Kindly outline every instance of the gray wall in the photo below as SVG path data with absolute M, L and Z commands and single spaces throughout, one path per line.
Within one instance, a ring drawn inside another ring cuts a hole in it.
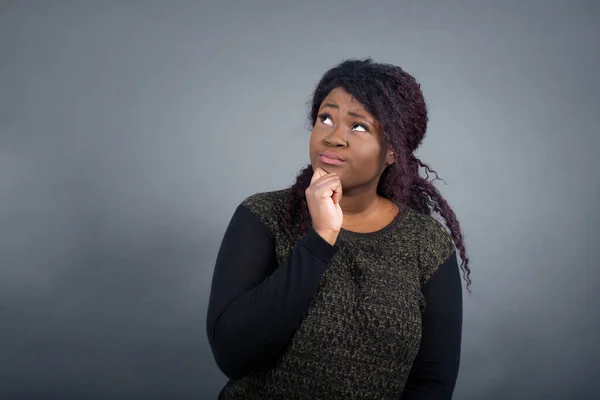
M 216 367 L 205 334 L 205 314 L 215 258 L 224 230 L 237 204 L 249 194 L 286 187 L 308 159 L 307 99 L 323 72 L 346 57 L 369 57 L 403 66 L 421 81 L 431 110 L 430 130 L 418 154 L 449 184 L 437 183 L 461 220 L 472 262 L 473 294 L 465 297 L 464 348 L 455 399 L 600 399 L 598 284 L 599 181 L 600 3 L 593 1 L 445 1 L 298 2 L 202 2 L 166 1 L 0 1 L 0 384 L 0 398 L 214 398 L 227 379 Z

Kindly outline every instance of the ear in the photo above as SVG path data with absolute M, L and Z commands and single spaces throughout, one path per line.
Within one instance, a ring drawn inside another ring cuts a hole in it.
M 395 158 L 393 150 L 390 148 L 388 148 L 388 150 L 386 158 L 386 164 L 390 165 L 394 163 L 395 162 Z

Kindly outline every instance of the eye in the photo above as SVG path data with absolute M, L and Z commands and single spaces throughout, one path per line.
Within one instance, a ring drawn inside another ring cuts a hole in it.
M 360 132 L 368 132 L 369 130 L 367 126 L 362 124 L 356 123 L 355 125 L 354 123 L 353 129 L 356 128 L 360 128 L 363 130 L 357 130 Z
M 319 115 L 319 118 L 322 123 L 329 126 L 332 126 L 333 124 L 330 117 L 327 113 L 323 113 Z M 328 121 L 330 122 L 327 122 Z

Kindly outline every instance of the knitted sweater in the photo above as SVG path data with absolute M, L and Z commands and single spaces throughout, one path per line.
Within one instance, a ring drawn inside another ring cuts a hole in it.
M 459 367 L 462 321 L 462 292 L 454 245 L 444 227 L 432 217 L 405 206 L 391 223 L 376 232 L 358 233 L 342 229 L 334 247 L 320 237 L 312 227 L 303 237 L 289 237 L 283 230 L 284 210 L 290 191 L 286 189 L 251 195 L 238 206 L 228 226 L 219 250 L 212 283 L 207 319 L 207 334 L 217 365 L 230 379 L 219 395 L 219 399 L 451 399 Z

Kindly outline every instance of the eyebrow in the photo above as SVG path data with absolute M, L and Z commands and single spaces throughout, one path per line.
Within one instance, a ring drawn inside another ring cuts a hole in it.
M 363 115 L 352 112 L 348 112 L 347 114 L 351 116 L 353 116 L 362 119 L 372 125 L 374 124 L 369 120 L 369 119 L 364 116 Z M 334 108 L 339 110 L 339 106 L 333 103 L 324 103 L 321 109 L 327 107 L 329 107 Z

